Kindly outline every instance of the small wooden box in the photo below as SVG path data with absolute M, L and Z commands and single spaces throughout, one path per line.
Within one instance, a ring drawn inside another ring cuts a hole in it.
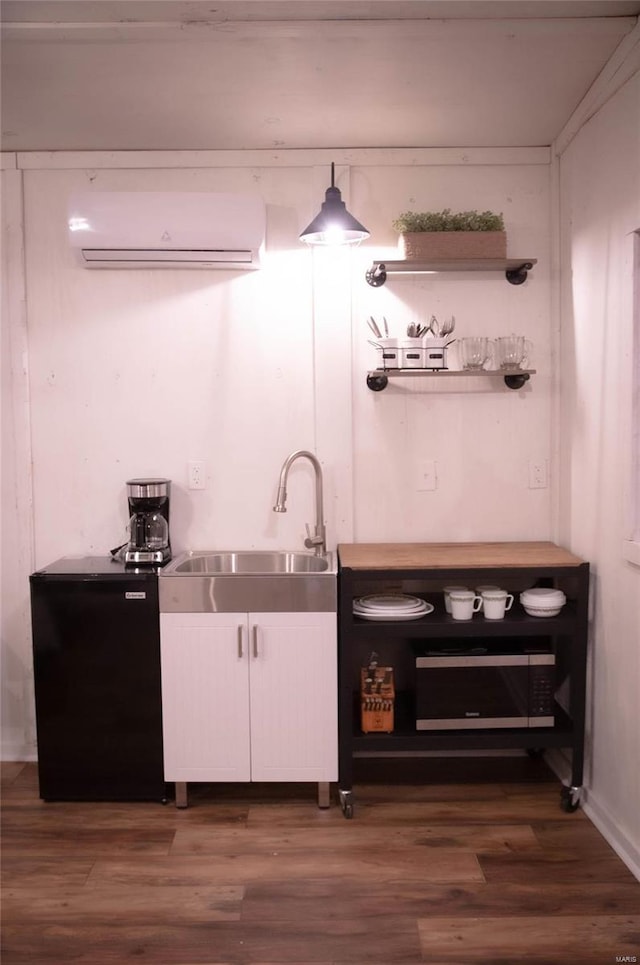
M 394 701 L 395 697 L 393 667 L 376 667 L 372 675 L 368 668 L 361 668 L 361 684 L 360 688 L 361 708 L 361 728 L 364 733 L 375 732 L 384 732 L 391 733 L 394 729 Z

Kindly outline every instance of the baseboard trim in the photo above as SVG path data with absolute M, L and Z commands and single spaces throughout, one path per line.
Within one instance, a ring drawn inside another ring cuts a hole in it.
M 37 762 L 37 749 L 33 746 L 10 741 L 3 741 L 0 750 L 0 760 L 3 762 Z
M 640 849 L 620 831 L 608 809 L 601 803 L 591 789 L 582 787 L 581 806 L 585 814 L 628 868 L 635 878 L 640 882 Z M 559 750 L 548 750 L 545 755 L 545 759 L 549 766 L 564 784 L 569 786 L 571 781 L 571 769 L 570 760 Z
M 587 795 L 583 808 L 586 814 L 638 881 L 640 881 L 640 851 L 617 827 L 608 809 L 601 804 L 591 790 Z

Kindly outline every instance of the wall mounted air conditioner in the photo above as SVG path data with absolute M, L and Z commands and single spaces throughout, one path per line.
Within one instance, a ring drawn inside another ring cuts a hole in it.
M 226 193 L 146 192 L 84 192 L 71 196 L 68 212 L 69 239 L 77 259 L 82 266 L 88 268 L 190 268 L 255 269 L 260 267 L 264 247 L 266 218 L 264 201 L 257 196 Z

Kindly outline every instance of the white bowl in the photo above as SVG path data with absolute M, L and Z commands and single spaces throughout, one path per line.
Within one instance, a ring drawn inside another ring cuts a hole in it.
M 551 608 L 555 609 L 564 605 L 566 601 L 566 597 L 563 591 L 551 588 L 534 587 L 523 591 L 520 595 L 520 602 L 525 606 L 530 606 L 537 609 L 544 608 Z
M 523 604 L 523 606 L 527 614 L 536 617 L 553 617 L 558 615 L 561 611 L 562 607 L 536 607 Z

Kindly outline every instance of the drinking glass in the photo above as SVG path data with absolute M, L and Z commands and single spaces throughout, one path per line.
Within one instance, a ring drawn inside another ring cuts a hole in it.
M 490 357 L 491 349 L 489 339 L 485 337 L 465 337 L 459 340 L 459 347 L 462 365 L 464 370 L 481 370 Z
M 524 336 L 511 335 L 504 337 L 500 337 L 495 340 L 497 361 L 500 368 L 510 368 L 526 366 L 528 362 L 528 357 L 532 347 L 532 343 L 526 340 Z

